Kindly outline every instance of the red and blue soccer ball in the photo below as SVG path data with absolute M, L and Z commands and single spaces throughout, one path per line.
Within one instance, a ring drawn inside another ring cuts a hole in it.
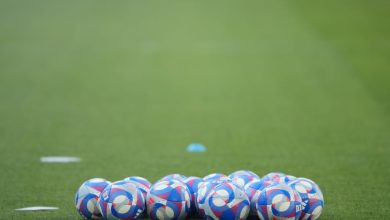
M 88 219 L 97 219 L 101 217 L 100 212 L 98 208 L 98 199 L 100 195 L 104 188 L 111 184 L 110 182 L 104 179 L 100 178 L 94 178 L 84 182 L 79 188 L 75 196 L 75 200 L 76 208 L 78 212 L 83 218 Z
M 211 174 L 210 174 L 204 177 L 203 180 L 206 181 L 213 181 L 217 180 L 217 181 L 221 180 L 226 181 L 226 180 L 230 180 L 231 179 L 224 174 L 220 173 L 213 173 Z
M 278 172 L 272 172 L 262 177 L 262 179 L 266 180 L 270 180 L 276 183 L 281 184 L 287 184 L 288 182 L 293 180 L 297 178 L 296 177 L 282 173 Z
M 176 174 L 171 174 L 164 177 L 157 181 L 157 182 L 164 181 L 177 180 L 183 182 L 187 179 L 187 177 L 183 175 L 175 173 Z
M 101 194 L 98 201 L 100 211 L 104 219 L 114 219 L 129 220 L 138 219 L 143 211 L 145 210 L 145 199 L 142 193 L 134 183 L 127 181 L 123 180 L 121 181 L 115 182 L 105 188 Z
M 324 205 L 324 200 L 323 195 L 319 187 L 316 183 L 309 179 L 303 178 L 298 178 L 295 180 L 290 182 L 288 185 L 296 191 L 298 192 L 302 199 L 304 208 L 303 207 L 302 213 L 300 219 L 303 220 L 314 220 L 319 218 L 322 212 Z
M 224 182 L 231 182 L 231 180 L 229 179 L 227 180 L 219 180 L 205 181 L 199 184 L 198 190 L 196 194 L 196 206 L 198 213 L 199 216 L 201 217 L 205 217 L 205 211 L 206 199 L 210 192 L 218 185 Z
M 191 198 L 190 215 L 197 215 L 196 196 L 198 189 L 201 183 L 203 183 L 203 179 L 196 177 L 190 176 L 192 177 L 188 177 L 184 182 L 187 186 L 190 193 Z
M 250 203 L 248 198 L 243 189 L 232 182 L 223 182 L 213 188 L 211 192 L 207 195 L 206 200 L 204 207 L 204 211 L 207 219 L 222 220 L 245 220 L 249 213 L 250 207 Z
M 250 202 L 250 216 L 257 216 L 256 204 L 258 196 L 260 195 L 261 191 L 267 187 L 277 184 L 269 180 L 261 179 L 257 179 L 259 180 L 255 180 L 245 185 L 244 189 L 246 194 L 247 195 Z
M 299 220 L 303 209 L 302 200 L 299 194 L 289 186 L 285 184 L 279 184 L 267 187 L 263 189 L 257 199 L 256 208 L 258 216 L 261 220 L 272 220 L 276 219 L 281 220 Z
M 146 179 L 142 177 L 136 176 L 131 176 L 133 177 L 128 177 L 123 180 L 128 181 L 129 181 L 135 184 L 141 191 L 145 199 L 147 197 L 147 193 L 148 193 L 152 184 Z
M 147 199 L 147 210 L 149 217 L 153 220 L 172 220 L 185 219 L 188 214 L 189 214 L 191 202 L 190 193 L 185 183 L 177 180 L 171 179 L 173 180 L 161 181 L 154 184 L 151 188 L 148 194 Z
M 241 187 L 243 187 L 250 182 L 254 180 L 259 180 L 260 178 L 259 176 L 251 171 L 244 170 L 240 170 L 233 173 L 231 173 L 228 177 L 236 184 Z

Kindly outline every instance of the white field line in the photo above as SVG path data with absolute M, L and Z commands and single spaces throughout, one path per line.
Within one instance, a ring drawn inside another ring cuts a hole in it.
M 29 207 L 14 209 L 17 211 L 48 211 L 57 210 L 60 208 L 56 207 L 51 207 L 39 206 L 35 206 L 33 207 Z
M 82 160 L 78 157 L 60 156 L 47 156 L 45 157 L 41 157 L 40 160 L 43 163 L 76 163 L 81 161 Z

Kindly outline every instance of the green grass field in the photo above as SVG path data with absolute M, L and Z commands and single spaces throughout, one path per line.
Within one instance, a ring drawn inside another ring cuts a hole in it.
M 314 179 L 323 190 L 326 204 L 322 219 L 385 219 L 390 217 L 390 15 L 390 1 L 246 1 L 115 1 L 3 1 L 0 7 L 0 219 L 79 219 L 73 204 L 75 190 L 85 179 L 102 176 L 113 181 L 137 174 L 153 181 L 167 174 L 177 172 L 186 175 L 204 176 L 212 172 L 228 173 L 241 169 L 248 169 L 262 175 L 274 170 Z M 66 164 L 41 164 L 38 158 L 53 155 L 77 156 L 82 158 L 82 163 Z M 37 205 L 58 206 L 60 211 L 27 213 L 15 212 L 15 208 Z M 202 142 L 209 148 L 204 154 L 188 154 L 185 149 L 190 142 Z

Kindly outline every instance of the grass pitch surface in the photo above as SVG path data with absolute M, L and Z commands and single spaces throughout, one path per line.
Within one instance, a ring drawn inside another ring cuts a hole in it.
M 319 1 L 315 2 L 293 1 L 252 2 L 202 1 L 154 2 L 140 1 L 100 2 L 96 1 L 0 1 L 0 193 L 0 219 L 78 219 L 73 203 L 75 190 L 86 178 L 101 177 L 116 180 L 133 175 L 140 175 L 154 181 L 167 174 L 176 172 L 186 175 L 203 176 L 212 172 L 229 173 L 239 169 L 248 169 L 263 175 L 273 170 L 314 179 L 323 190 L 326 204 L 322 219 L 386 219 L 390 214 L 390 148 L 390 65 L 390 30 L 388 26 L 390 21 L 388 1 Z M 80 156 L 83 162 L 76 164 L 41 164 L 39 157 L 51 155 Z M 58 206 L 61 210 L 54 212 L 22 213 L 12 209 L 36 205 Z M 209 148 L 204 154 L 188 154 L 184 149 L 190 142 L 202 142 Z

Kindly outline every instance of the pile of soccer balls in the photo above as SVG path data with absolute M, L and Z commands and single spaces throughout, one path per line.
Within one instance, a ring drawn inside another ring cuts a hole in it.
M 228 176 L 218 173 L 211 174 L 203 178 L 193 177 L 188 177 L 178 174 L 171 174 L 159 180 L 153 185 L 143 177 L 129 177 L 123 180 L 112 183 L 104 179 L 96 178 L 88 180 L 81 185 L 76 194 L 76 208 L 80 215 L 86 219 L 137 219 L 142 217 L 161 220 L 172 219 L 198 218 L 209 219 L 243 220 L 249 217 L 254 219 L 258 218 L 262 220 L 296 220 L 300 219 L 307 220 L 318 219 L 322 212 L 324 204 L 324 199 L 321 191 L 317 184 L 307 178 L 298 178 L 281 173 L 270 173 L 261 178 L 251 171 L 240 170 L 233 173 Z

